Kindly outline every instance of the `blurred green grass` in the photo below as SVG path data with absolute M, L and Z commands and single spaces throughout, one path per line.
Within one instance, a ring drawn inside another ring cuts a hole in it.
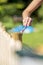
M 43 45 L 43 23 L 38 24 L 40 23 L 36 24 L 34 28 L 38 29 L 37 30 L 37 32 L 35 32 L 27 34 L 23 34 L 23 38 L 22 36 L 23 40 L 22 38 L 24 44 L 27 44 L 25 45 L 32 47 L 30 48 L 35 48 L 40 45 Z

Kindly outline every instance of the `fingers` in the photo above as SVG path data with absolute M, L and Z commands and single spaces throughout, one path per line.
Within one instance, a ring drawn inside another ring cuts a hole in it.
M 23 25 L 26 26 L 30 26 L 32 21 L 32 18 L 28 17 L 23 20 Z
M 32 18 L 28 18 L 27 22 L 27 26 L 30 26 L 32 22 Z
M 28 17 L 23 20 L 23 25 L 26 26 L 27 25 Z

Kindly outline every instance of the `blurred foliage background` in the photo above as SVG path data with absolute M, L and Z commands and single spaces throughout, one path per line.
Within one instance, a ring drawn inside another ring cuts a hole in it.
M 22 18 L 21 17 L 22 17 L 22 13 L 23 11 L 27 7 L 28 4 L 30 4 L 32 0 L 0 0 L 0 21 L 3 23 L 7 30 L 11 29 L 12 28 L 19 25 L 22 24 Z M 40 44 L 43 43 L 43 4 L 37 10 L 33 12 L 31 16 L 33 19 L 32 25 L 34 27 L 41 31 L 37 33 L 33 33 L 29 35 L 28 33 L 27 35 L 23 35 L 23 43 L 27 43 L 28 46 L 29 44 L 32 45 L 34 47 L 37 46 L 37 44 L 41 43 Z M 27 38 L 29 38 L 27 39 Z M 28 39 L 30 39 L 28 40 Z M 40 40 L 40 41 L 39 41 Z
M 33 0 L 0 0 L 0 22 L 1 20 L 7 29 L 11 28 L 15 26 L 14 24 L 15 24 L 14 16 L 18 17 L 22 16 L 22 11 L 26 8 L 28 4 L 31 4 L 29 3 Z M 33 12 L 31 16 L 34 20 L 33 21 L 33 22 L 34 27 L 36 23 L 42 23 L 43 19 L 43 3 L 37 10 Z M 21 23 L 23 22 L 18 22 Z

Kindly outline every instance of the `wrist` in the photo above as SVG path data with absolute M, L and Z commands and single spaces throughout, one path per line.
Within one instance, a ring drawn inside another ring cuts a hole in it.
M 31 13 L 27 10 L 24 10 L 22 14 L 23 18 L 23 19 L 27 17 L 30 17 Z

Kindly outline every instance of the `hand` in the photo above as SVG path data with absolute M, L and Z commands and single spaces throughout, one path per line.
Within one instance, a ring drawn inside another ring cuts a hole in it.
M 31 26 L 32 19 L 29 17 L 25 17 L 27 18 L 23 19 L 23 25 L 26 26 Z
M 22 15 L 23 17 L 23 25 L 26 26 L 30 26 L 32 21 L 32 18 L 31 18 L 29 13 L 25 11 L 24 11 Z

